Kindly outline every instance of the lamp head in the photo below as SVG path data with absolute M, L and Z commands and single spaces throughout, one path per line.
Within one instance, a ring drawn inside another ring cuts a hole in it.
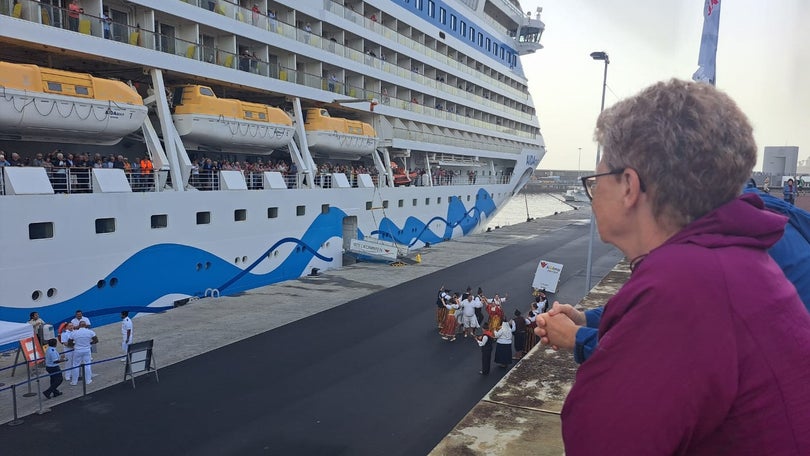
M 602 51 L 595 51 L 597 52 L 593 52 L 589 55 L 595 60 L 602 60 L 606 62 L 608 64 L 610 63 L 608 54 L 606 52 Z

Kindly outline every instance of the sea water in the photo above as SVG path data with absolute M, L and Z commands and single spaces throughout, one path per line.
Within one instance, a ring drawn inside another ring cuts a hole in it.
M 510 200 L 504 208 L 493 218 L 487 223 L 487 227 L 494 229 L 497 227 L 511 225 L 526 222 L 528 218 L 539 218 L 552 215 L 556 212 L 560 212 L 573 210 L 573 207 L 565 202 L 562 194 L 548 193 L 534 193 L 532 194 L 519 194 Z M 572 203 L 577 205 L 581 205 L 584 203 Z

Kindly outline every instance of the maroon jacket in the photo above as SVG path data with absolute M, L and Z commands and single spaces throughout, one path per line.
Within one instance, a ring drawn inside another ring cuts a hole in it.
M 786 218 L 761 210 L 763 202 L 754 195 L 744 195 L 690 224 L 645 258 L 624 286 L 607 304 L 601 321 L 599 345 L 594 353 L 581 367 L 561 413 L 566 455 L 810 455 L 810 317 L 793 287 L 766 251 L 781 237 Z

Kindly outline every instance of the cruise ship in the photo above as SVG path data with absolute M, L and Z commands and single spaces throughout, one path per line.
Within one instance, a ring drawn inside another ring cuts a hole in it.
M 202 297 L 220 297 L 337 267 L 382 251 L 406 256 L 432 244 L 478 232 L 526 183 L 546 152 L 521 58 L 542 48 L 540 10 L 525 13 L 516 0 L 238 0 L 0 0 L 0 149 L 5 156 L 0 177 L 0 320 L 23 322 L 33 310 L 51 324 L 68 320 L 78 308 L 97 325 L 118 320 L 118 312 L 160 312 Z

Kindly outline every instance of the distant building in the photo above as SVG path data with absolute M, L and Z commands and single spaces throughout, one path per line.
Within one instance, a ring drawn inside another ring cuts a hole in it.
M 766 146 L 764 149 L 763 173 L 767 175 L 782 176 L 794 176 L 797 172 L 798 156 L 799 146 Z

